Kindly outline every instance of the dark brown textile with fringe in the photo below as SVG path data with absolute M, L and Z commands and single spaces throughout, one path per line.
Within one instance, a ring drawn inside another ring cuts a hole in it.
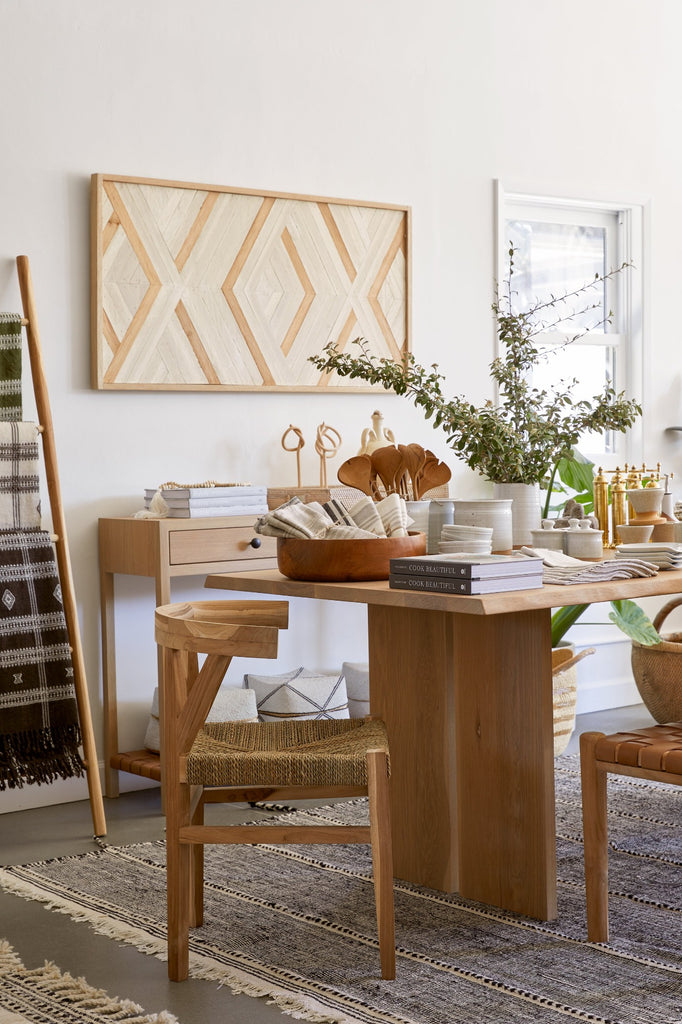
M 49 535 L 40 529 L 17 532 L 0 531 L 0 789 L 20 787 L 25 783 L 47 783 L 58 777 L 67 778 L 83 775 L 84 767 L 79 753 L 80 733 L 73 680 L 73 669 L 55 555 Z

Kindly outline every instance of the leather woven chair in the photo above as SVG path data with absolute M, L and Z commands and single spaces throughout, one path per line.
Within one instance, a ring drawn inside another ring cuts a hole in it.
M 581 733 L 580 740 L 584 850 L 588 940 L 598 942 L 608 942 L 608 857 L 607 834 L 607 773 L 625 775 L 682 786 L 682 722 L 607 735 L 599 732 Z
M 395 976 L 393 877 L 388 787 L 389 755 L 385 726 L 379 719 L 289 720 L 265 724 L 241 721 L 203 724 L 232 657 L 273 658 L 277 655 L 278 630 L 287 626 L 288 604 L 276 601 L 213 601 L 169 605 L 156 608 L 155 637 L 163 652 L 163 682 L 160 695 L 162 781 L 166 813 L 168 927 L 168 972 L 171 980 L 182 981 L 188 977 L 189 926 L 203 923 L 203 844 L 212 843 L 371 843 L 382 978 L 391 979 Z M 368 794 L 370 821 L 368 826 L 204 825 L 204 803 L 255 801 L 269 799 L 333 798 Z M 198 654 L 206 654 L 200 671 Z

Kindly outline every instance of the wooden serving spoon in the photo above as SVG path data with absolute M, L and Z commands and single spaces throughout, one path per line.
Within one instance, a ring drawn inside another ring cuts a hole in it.
M 373 469 L 370 455 L 363 454 L 352 457 L 344 462 L 337 470 L 337 477 L 341 483 L 359 490 L 368 495 L 373 496 Z
M 415 442 L 407 445 L 398 445 L 398 449 L 401 453 L 406 472 L 411 483 L 412 495 L 416 501 L 416 481 L 425 459 L 425 453 L 423 448 Z
M 374 468 L 383 486 L 386 495 L 396 491 L 396 477 L 402 475 L 403 465 L 402 455 L 398 449 L 392 446 L 388 446 L 375 450 L 370 457 Z
M 427 450 L 425 461 L 420 471 L 416 483 L 416 490 L 415 497 L 418 501 L 424 494 L 434 488 L 448 483 L 451 478 L 451 472 L 448 466 L 444 463 L 439 461 L 435 455 L 431 452 Z

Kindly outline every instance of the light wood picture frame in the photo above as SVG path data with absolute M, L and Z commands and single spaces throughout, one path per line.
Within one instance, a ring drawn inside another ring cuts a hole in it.
M 345 350 L 357 336 L 365 337 L 374 356 L 400 359 L 409 349 L 410 207 L 97 173 L 92 175 L 91 226 L 92 385 L 101 390 L 334 391 L 359 392 L 377 389 L 364 383 L 319 372 L 308 360 L 331 340 Z

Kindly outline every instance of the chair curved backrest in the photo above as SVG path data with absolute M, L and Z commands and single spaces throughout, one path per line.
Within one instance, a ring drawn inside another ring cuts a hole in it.
M 157 607 L 155 614 L 155 637 L 157 644 L 167 648 L 202 653 L 219 653 L 223 655 L 250 657 L 276 657 L 278 630 L 288 627 L 288 603 L 280 601 L 206 601 L 174 604 Z

